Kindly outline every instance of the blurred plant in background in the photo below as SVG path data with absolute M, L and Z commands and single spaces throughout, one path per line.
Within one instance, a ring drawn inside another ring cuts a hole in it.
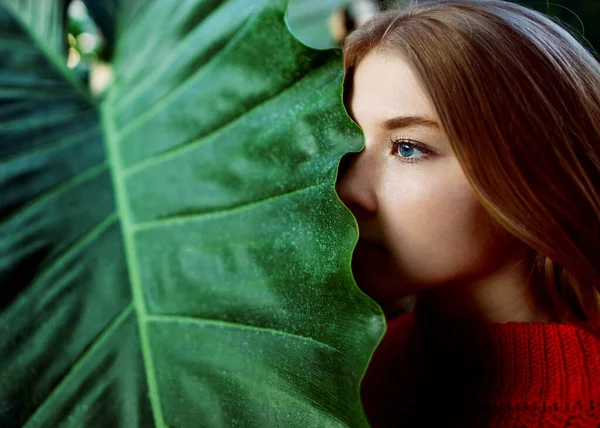
M 68 68 L 74 68 L 84 66 L 99 59 L 105 46 L 103 36 L 94 22 L 89 15 L 87 8 L 81 0 L 73 0 L 69 5 L 67 10 L 68 18 L 68 23 L 67 27 L 68 35 L 69 52 L 68 57 Z
M 68 5 L 67 13 L 68 21 L 68 43 L 69 47 L 68 64 L 91 88 L 92 93 L 98 96 L 106 89 L 112 79 L 112 70 L 108 64 L 113 48 L 108 41 L 114 39 L 114 28 L 111 24 L 120 0 L 111 0 L 100 3 L 92 3 L 94 10 L 88 10 L 82 0 L 72 0 Z M 396 7 L 409 0 L 291 0 L 286 17 L 291 31 L 305 44 L 316 49 L 325 49 L 340 46 L 347 34 L 381 11 Z M 600 0 L 556 0 L 552 2 L 525 0 L 515 2 L 525 4 L 560 20 L 578 36 L 587 40 L 592 47 L 600 46 L 600 26 L 594 25 L 600 18 Z
M 112 68 L 106 63 L 110 56 L 111 50 L 103 33 L 111 30 L 106 27 L 101 31 L 85 5 L 81 0 L 72 0 L 67 7 L 67 35 L 68 47 L 67 66 L 73 70 L 90 88 L 92 95 L 100 96 L 112 81 Z M 98 19 L 101 24 L 106 20 Z M 116 8 L 116 0 L 113 3 Z
M 588 43 L 588 46 L 598 51 L 600 47 L 600 26 L 597 25 L 600 20 L 600 1 L 596 0 L 562 0 L 544 1 L 524 0 L 516 3 L 522 3 L 559 20 L 570 29 L 570 31 L 581 39 L 585 39 Z

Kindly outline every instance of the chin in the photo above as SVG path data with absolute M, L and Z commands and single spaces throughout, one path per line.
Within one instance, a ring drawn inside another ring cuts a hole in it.
M 415 293 L 408 288 L 402 287 L 401 284 L 396 283 L 394 287 L 383 287 L 376 285 L 379 281 L 366 280 L 361 280 L 360 276 L 355 275 L 356 282 L 360 289 L 378 304 L 388 319 L 405 312 L 409 311 L 412 307 L 413 302 L 415 298 Z
M 396 268 L 389 258 L 370 250 L 368 255 L 364 250 L 358 250 L 358 246 L 352 260 L 352 272 L 359 288 L 370 297 L 379 303 L 389 299 L 395 299 L 414 294 L 415 290 L 402 280 L 402 276 L 398 273 Z

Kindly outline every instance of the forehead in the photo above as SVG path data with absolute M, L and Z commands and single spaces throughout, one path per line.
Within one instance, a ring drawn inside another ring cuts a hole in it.
M 355 70 L 352 86 L 352 95 L 349 107 L 354 118 L 360 123 L 364 121 L 380 121 L 401 115 L 418 115 L 435 118 L 434 110 L 431 106 L 410 66 L 401 56 L 382 52 L 374 49 L 361 60 Z

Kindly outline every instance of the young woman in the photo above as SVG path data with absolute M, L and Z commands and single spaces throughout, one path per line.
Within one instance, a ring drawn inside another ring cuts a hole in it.
M 345 42 L 346 100 L 348 111 L 365 133 L 366 148 L 350 157 L 337 182 L 339 195 L 356 216 L 361 236 L 354 253 L 353 268 L 359 286 L 383 306 L 404 296 L 416 295 L 415 309 L 389 321 L 388 332 L 373 356 L 361 388 L 366 414 L 374 427 L 406 426 L 447 427 L 491 426 L 504 427 L 599 427 L 600 419 L 600 65 L 591 52 L 556 22 L 528 8 L 499 0 L 480 1 L 452 0 L 417 3 L 379 15 L 349 36 Z

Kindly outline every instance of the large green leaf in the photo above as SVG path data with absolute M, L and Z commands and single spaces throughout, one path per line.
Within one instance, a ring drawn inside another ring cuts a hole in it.
M 355 223 L 336 195 L 333 187 L 340 156 L 361 146 L 362 137 L 346 115 L 341 102 L 342 67 L 339 51 L 315 52 L 298 42 L 284 27 L 285 0 L 126 1 L 118 12 L 114 83 L 101 105 L 95 105 L 66 69 L 60 46 L 63 24 L 57 12 L 62 2 L 2 0 L 0 12 L 0 279 L 3 291 L 0 306 L 0 426 L 132 427 L 309 426 L 366 426 L 358 394 L 359 381 L 384 326 L 379 308 L 357 289 L 350 272 L 351 251 L 358 234 Z

